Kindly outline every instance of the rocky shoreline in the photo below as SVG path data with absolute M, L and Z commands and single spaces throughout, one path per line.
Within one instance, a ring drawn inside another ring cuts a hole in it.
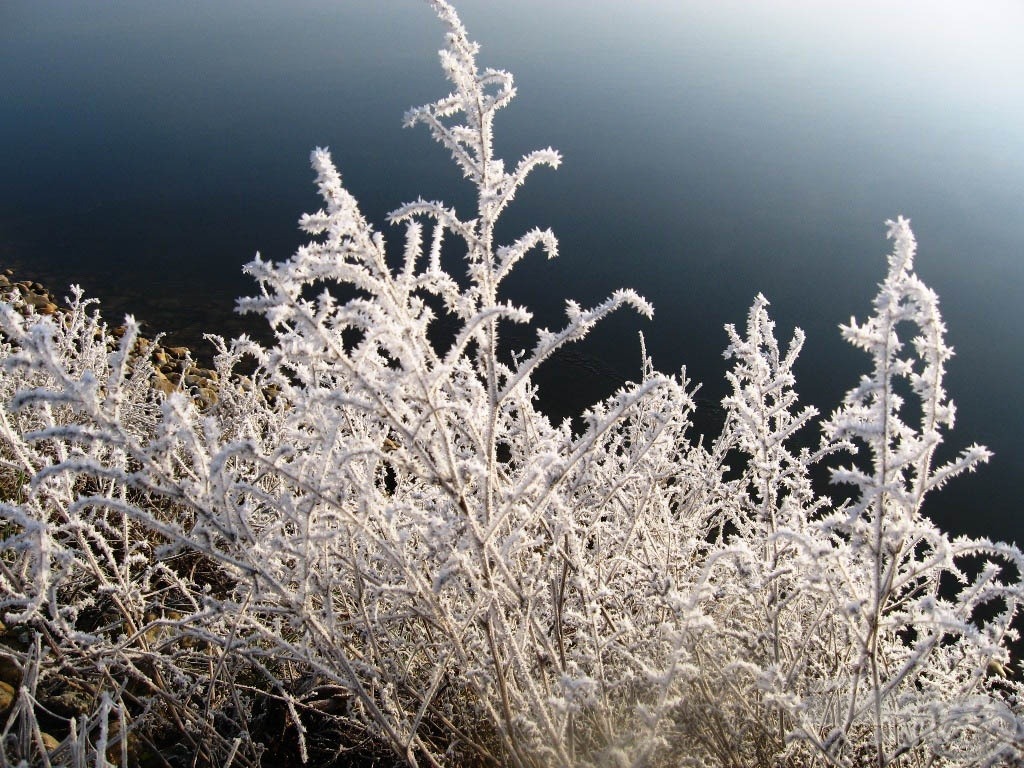
M 189 347 L 165 345 L 140 335 L 132 351 L 133 356 L 147 356 L 154 367 L 151 382 L 153 389 L 166 395 L 176 391 L 187 392 L 199 408 L 204 409 L 216 404 L 221 383 L 216 370 L 199 364 Z M 12 269 L 8 268 L 0 271 L 0 299 L 7 301 L 20 313 L 48 316 L 67 314 L 70 310 L 41 283 L 27 279 L 17 280 Z M 125 331 L 124 326 L 115 326 L 110 331 L 113 340 L 121 339 Z
M 38 725 L 33 737 L 40 753 L 53 761 L 66 756 L 75 739 L 67 724 L 83 723 L 97 711 L 97 690 L 76 678 L 71 688 L 59 681 L 36 686 L 33 643 L 39 631 L 26 624 L 0 622 L 0 718 L 8 720 L 17 707 L 24 706 L 30 689 Z M 223 379 L 217 371 L 196 362 L 190 347 L 165 345 L 155 338 L 138 336 L 130 354 L 138 361 L 147 360 L 151 365 L 150 381 L 155 399 L 178 391 L 187 394 L 201 411 L 215 406 L 227 386 L 252 390 L 253 380 L 236 372 Z M 262 745 L 264 759 L 271 764 L 293 765 L 299 763 L 299 749 L 290 710 L 279 703 L 273 693 L 257 691 L 251 734 Z M 130 731 L 122 742 L 118 732 L 126 721 L 113 716 L 107 723 L 110 746 L 104 754 L 109 762 L 117 763 L 124 754 L 129 765 L 172 765 L 163 755 L 182 751 L 182 743 L 171 725 L 156 734 Z M 18 278 L 12 269 L 0 269 L 0 299 L 26 317 L 48 316 L 53 323 L 65 323 L 73 310 L 39 282 Z M 386 747 L 366 740 L 362 731 L 341 734 L 352 744 L 344 749 L 351 765 L 398 766 Z M 322 728 L 338 728 L 339 699 L 326 687 L 326 695 L 303 703 L 306 722 Z M 161 614 L 145 613 L 145 625 L 136 633 L 141 639 L 139 648 L 168 641 L 161 619 L 177 615 L 163 609 Z M 29 493 L 27 476 L 22 473 L 12 478 L 0 478 L 0 500 L 20 505 Z M 259 387 L 258 391 L 271 407 L 287 407 L 274 385 Z M 124 337 L 125 327 L 107 327 L 104 337 L 109 351 L 113 352 Z M 313 744 L 312 765 L 332 763 L 338 756 Z M 125 678 L 126 699 L 136 693 L 137 678 Z M 143 698 L 159 688 L 141 687 Z M 140 679 L 145 680 L 147 667 L 140 663 Z M 175 640 L 187 649 L 190 638 Z

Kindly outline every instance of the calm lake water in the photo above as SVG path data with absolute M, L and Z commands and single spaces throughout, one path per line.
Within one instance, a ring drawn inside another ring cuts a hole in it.
M 885 269 L 884 221 L 901 213 L 911 217 L 919 243 L 918 273 L 939 293 L 955 356 L 946 383 L 960 410 L 951 446 L 986 443 L 997 457 L 977 474 L 954 482 L 925 506 L 947 529 L 1024 542 L 1018 495 L 1024 464 L 1021 382 L 1024 378 L 1024 98 L 1024 5 L 1011 1 L 817 3 L 790 1 L 465 0 L 457 4 L 471 36 L 482 43 L 481 63 L 513 71 L 521 94 L 498 122 L 498 149 L 510 162 L 533 147 L 556 146 L 565 156 L 560 171 L 538 170 L 507 212 L 506 238 L 532 226 L 551 226 L 561 238 L 561 257 L 551 262 L 533 256 L 509 285 L 509 296 L 532 307 L 543 324 L 557 324 L 564 296 L 593 303 L 620 286 L 635 287 L 657 306 L 653 323 L 622 314 L 548 369 L 541 380 L 544 406 L 557 416 L 577 411 L 639 371 L 638 331 L 663 371 L 685 366 L 710 403 L 724 394 L 724 322 L 741 323 L 758 291 L 769 297 L 780 338 L 799 325 L 809 334 L 797 375 L 802 398 L 829 413 L 866 368 L 866 358 L 839 340 L 838 323 L 865 316 Z M 318 208 L 307 158 L 313 146 L 327 145 L 366 215 L 397 244 L 401 234 L 384 226 L 385 212 L 420 195 L 467 207 L 471 192 L 427 131 L 400 128 L 403 111 L 449 91 L 435 60 L 442 33 L 427 4 L 418 0 L 133 2 L 3 0 L 0 14 L 0 262 L 59 289 L 78 281 L 115 316 L 130 311 L 155 329 L 194 343 L 203 331 L 238 332 L 232 300 L 254 288 L 239 270 L 256 253 L 283 260 L 303 241 L 295 225 L 300 213 Z

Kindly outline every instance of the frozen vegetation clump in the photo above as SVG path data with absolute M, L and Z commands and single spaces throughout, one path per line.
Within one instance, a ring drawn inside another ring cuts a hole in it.
M 0 673 L 6 682 L 0 751 L 2 765 L 271 765 L 290 754 L 316 764 L 368 756 L 416 766 L 990 766 L 1023 764 L 1022 685 L 1007 668 L 1024 562 L 1015 546 L 946 535 L 921 514 L 925 495 L 989 457 L 976 445 L 945 465 L 933 459 L 955 413 L 942 385 L 948 349 L 935 295 L 914 274 L 915 241 L 905 218 L 889 222 L 889 267 L 868 319 L 842 327 L 843 337 L 869 354 L 868 371 L 821 427 L 820 445 L 809 449 L 819 414 L 798 404 L 792 370 L 804 337 L 780 345 L 763 296 L 756 296 L 743 329 L 728 326 L 726 420 L 720 435 L 694 434 L 692 384 L 682 375 L 660 375 L 643 352 L 639 380 L 589 408 L 578 431 L 539 412 L 533 374 L 545 360 L 621 307 L 650 314 L 648 303 L 627 289 L 590 308 L 567 301 L 563 328 L 536 330 L 533 349 L 516 354 L 502 345 L 502 331 L 531 322 L 530 311 L 502 300 L 502 283 L 525 255 L 558 251 L 553 232 L 534 229 L 509 244 L 495 242 L 495 223 L 531 170 L 561 160 L 547 148 L 507 166 L 492 151 L 493 118 L 515 96 L 511 74 L 476 66 L 477 51 L 450 5 L 433 0 L 447 37 L 440 57 L 452 94 L 406 114 L 407 125 L 425 125 L 478 191 L 471 215 L 424 199 L 398 207 L 390 221 L 405 227 L 404 246 L 393 252 L 360 213 L 325 149 L 311 155 L 324 208 L 300 220 L 311 241 L 282 264 L 256 259 L 246 268 L 259 287 L 239 308 L 266 316 L 274 342 L 216 339 L 217 397 L 193 398 L 185 381 L 168 395 L 152 387 L 155 367 L 130 317 L 119 340 L 76 291 L 67 311 L 46 317 L 3 305 L 0 434 L 2 512 Z M 857 454 L 832 475 L 853 492 L 826 496 L 810 481 L 813 469 L 841 453 Z M 465 274 L 445 271 L 442 248 L 464 252 Z

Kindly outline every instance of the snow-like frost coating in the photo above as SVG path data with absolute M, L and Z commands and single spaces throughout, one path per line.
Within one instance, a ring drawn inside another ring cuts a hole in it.
M 693 434 L 693 383 L 656 372 L 641 343 L 639 379 L 587 410 L 579 433 L 539 412 L 533 374 L 547 358 L 620 307 L 650 314 L 648 302 L 627 289 L 588 309 L 568 301 L 563 329 L 538 329 L 532 350 L 514 355 L 502 346 L 502 330 L 531 323 L 531 313 L 501 299 L 502 282 L 529 252 L 559 253 L 554 233 L 534 228 L 509 244 L 495 243 L 495 221 L 533 169 L 561 162 L 554 149 L 531 152 L 510 170 L 493 154 L 493 120 L 516 94 L 510 73 L 477 66 L 477 50 L 448 3 L 432 2 L 447 33 L 440 60 L 453 92 L 406 115 L 406 125 L 425 124 L 477 190 L 476 210 L 468 214 L 422 198 L 391 213 L 406 232 L 398 268 L 389 265 L 386 239 L 363 218 L 325 148 L 311 154 L 324 208 L 300 219 L 311 241 L 282 263 L 257 258 L 245 268 L 259 286 L 238 308 L 266 316 L 274 343 L 216 339 L 217 402 L 194 400 L 185 387 L 165 396 L 150 386 L 155 369 L 130 318 L 119 341 L 76 290 L 68 312 L 47 319 L 2 306 L 0 469 L 4 489 L 0 597 L 4 623 L 20 638 L 0 647 L 22 679 L 0 736 L 2 763 L 44 762 L 41 720 L 61 744 L 47 759 L 74 766 L 141 762 L 139 743 L 169 749 L 173 763 L 257 766 L 275 731 L 260 725 L 278 706 L 304 760 L 369 741 L 412 765 L 619 766 L 966 766 L 1022 764 L 1021 686 L 1008 655 L 1024 560 L 1016 547 L 982 540 L 950 539 L 920 512 L 927 493 L 989 458 L 977 445 L 938 468 L 932 457 L 955 413 L 942 385 L 948 349 L 936 297 L 912 272 L 916 243 L 905 218 L 888 224 L 894 250 L 870 319 L 842 327 L 844 338 L 869 353 L 870 369 L 823 427 L 818 448 L 805 447 L 818 413 L 797 403 L 793 368 L 804 334 L 780 347 L 764 296 L 756 296 L 744 330 L 726 327 L 729 393 L 720 435 Z M 832 476 L 856 489 L 849 503 L 814 487 L 812 468 L 854 448 L 862 452 Z M 466 275 L 447 274 L 440 255 L 451 240 L 464 244 Z M 77 692 L 56 720 L 50 713 L 57 687 Z

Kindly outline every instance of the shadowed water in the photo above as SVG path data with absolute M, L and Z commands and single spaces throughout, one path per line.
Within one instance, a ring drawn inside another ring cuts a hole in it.
M 829 412 L 865 368 L 865 358 L 840 341 L 836 324 L 865 315 L 885 268 L 884 219 L 909 215 L 920 243 L 919 273 L 939 294 L 956 354 L 947 383 L 961 414 L 951 447 L 978 441 L 994 449 L 997 458 L 976 476 L 959 479 L 926 507 L 949 529 L 1024 541 L 1014 486 L 1024 470 L 1019 384 L 1024 368 L 1020 331 L 1024 300 L 1024 102 L 1018 97 L 1024 62 L 1016 32 L 1024 27 L 1024 11 L 1016 3 L 859 3 L 846 8 L 791 2 L 470 2 L 458 4 L 471 36 L 483 43 L 481 62 L 513 71 L 521 93 L 498 125 L 498 151 L 510 160 L 535 147 L 555 146 L 566 158 L 559 172 L 538 171 L 509 210 L 502 234 L 508 239 L 531 226 L 551 226 L 562 240 L 559 260 L 528 259 L 508 284 L 510 297 L 535 309 L 542 324 L 557 325 L 563 296 L 594 303 L 619 286 L 634 287 L 657 306 L 653 323 L 622 314 L 546 369 L 541 378 L 544 407 L 556 415 L 573 413 L 639 372 L 639 330 L 662 371 L 686 366 L 711 406 L 724 394 L 723 322 L 743 323 L 748 305 L 759 290 L 769 297 L 781 337 L 799 324 L 809 336 L 797 377 L 802 398 Z M 233 334 L 248 327 L 232 313 L 233 298 L 253 290 L 239 268 L 256 253 L 282 260 L 302 241 L 294 225 L 302 212 L 318 208 L 307 160 L 311 147 L 326 144 L 367 216 L 397 245 L 401 233 L 384 226 L 385 212 L 417 196 L 446 199 L 471 216 L 470 189 L 424 130 L 401 130 L 401 113 L 448 90 L 435 62 L 441 31 L 426 4 L 412 0 L 373 2 L 9 2 L 0 11 L 0 261 L 57 289 L 78 281 L 114 315 L 132 311 L 154 330 L 194 344 L 205 330 Z

